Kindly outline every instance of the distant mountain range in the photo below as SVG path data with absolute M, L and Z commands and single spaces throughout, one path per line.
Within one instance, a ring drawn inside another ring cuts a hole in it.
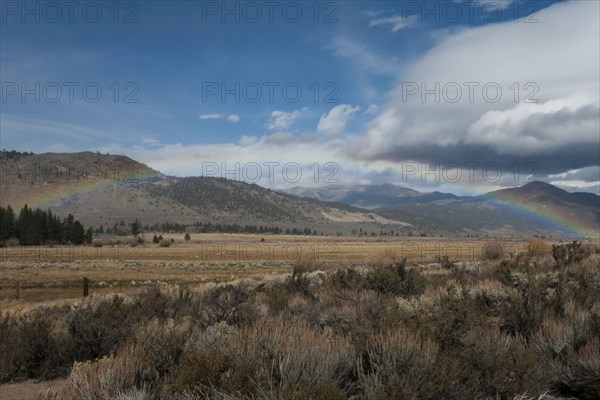
M 535 181 L 516 188 L 503 189 L 478 196 L 459 196 L 449 193 L 434 192 L 424 193 L 405 187 L 388 184 L 378 185 L 334 186 L 325 186 L 321 188 L 309 188 L 295 187 L 286 192 L 318 199 L 334 200 L 355 206 L 369 209 L 378 214 L 390 219 L 402 220 L 426 232 L 460 233 L 519 234 L 542 233 L 553 234 L 575 235 L 579 234 L 597 236 L 600 232 L 600 196 L 590 193 L 571 193 L 544 182 Z
M 378 233 L 382 231 L 402 234 L 453 235 L 479 234 L 502 235 L 545 235 L 600 236 L 600 197 L 590 193 L 570 193 L 544 182 L 532 182 L 521 187 L 500 190 L 476 197 L 460 196 L 439 192 L 425 193 L 392 184 L 344 186 L 332 185 L 315 188 L 296 187 L 283 192 L 273 191 L 254 184 L 211 177 L 169 177 L 125 156 L 113 156 L 84 152 L 80 153 L 50 153 L 34 155 L 0 153 L 0 206 L 11 205 L 16 211 L 26 203 L 32 207 L 48 208 L 60 216 L 72 213 L 86 226 L 111 226 L 117 222 L 138 219 L 147 224 L 168 222 L 192 225 L 196 222 L 310 228 L 326 233 L 349 233 L 359 230 Z
M 425 193 L 401 186 L 390 184 L 381 184 L 379 185 L 357 185 L 353 186 L 343 185 L 327 185 L 320 187 L 313 188 L 305 187 L 294 187 L 284 191 L 287 193 L 319 200 L 340 202 L 357 207 L 374 210 L 383 207 L 396 204 L 406 204 L 427 203 L 440 201 L 461 199 L 454 194 L 437 192 Z

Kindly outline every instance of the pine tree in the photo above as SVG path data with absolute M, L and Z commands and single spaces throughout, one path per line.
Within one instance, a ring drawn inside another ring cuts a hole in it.
M 69 232 L 69 241 L 73 244 L 81 244 L 84 242 L 85 238 L 85 232 L 83 227 L 79 221 L 74 221 L 71 229 Z
M 93 240 L 93 234 L 91 226 L 90 229 L 89 227 L 85 233 L 85 237 L 84 240 L 86 244 L 91 244 Z
M 132 235 L 137 236 L 140 232 L 141 226 L 141 222 L 136 219 L 132 224 L 131 227 L 131 231 Z
M 9 239 L 15 235 L 15 215 L 13 210 L 9 204 L 6 209 L 0 207 L 0 241 L 5 241 Z

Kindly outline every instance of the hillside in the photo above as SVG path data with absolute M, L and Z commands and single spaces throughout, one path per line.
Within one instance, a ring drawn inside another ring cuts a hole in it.
M 453 201 L 437 202 L 399 202 L 375 211 L 389 218 L 398 218 L 417 226 L 429 229 L 439 228 L 448 232 L 460 232 L 515 233 L 519 234 L 564 235 L 582 234 L 598 237 L 600 232 L 600 197 L 590 193 L 570 193 L 545 182 L 531 182 L 521 187 L 498 190 L 473 198 L 467 197 L 457 198 Z
M 341 204 L 326 203 L 277 192 L 252 184 L 219 178 L 197 177 L 178 178 L 166 176 L 124 156 L 114 156 L 85 152 L 81 153 L 54 153 L 20 156 L 8 159 L 4 157 L 0 161 L 0 170 L 2 174 L 0 204 L 4 206 L 9 205 L 16 209 L 25 204 L 51 210 L 62 217 L 72 213 L 87 226 L 111 225 L 122 220 L 126 221 L 141 220 L 145 224 L 164 223 L 193 224 L 197 222 L 288 227 L 308 227 L 329 233 L 341 231 L 345 232 L 362 227 L 371 231 L 397 226 L 403 226 L 402 222 L 390 220 L 373 213 Z
M 120 221 L 130 222 L 137 219 L 148 225 L 165 222 L 183 224 L 206 223 L 275 226 L 282 228 L 311 228 L 326 233 L 349 233 L 362 229 L 369 232 L 394 231 L 401 234 L 454 235 L 482 234 L 499 235 L 573 235 L 600 236 L 600 197 L 590 193 L 570 193 L 544 182 L 533 182 L 521 187 L 500 190 L 476 197 L 462 197 L 442 192 L 422 193 L 409 188 L 393 185 L 325 186 L 321 188 L 294 188 L 285 193 L 273 191 L 254 184 L 211 177 L 173 177 L 167 176 L 127 157 L 84 152 L 80 153 L 51 153 L 36 155 L 19 155 L 8 158 L 5 152 L 0 159 L 0 205 L 18 209 L 25 204 L 51 210 L 62 218 L 72 212 L 85 226 L 111 226 Z

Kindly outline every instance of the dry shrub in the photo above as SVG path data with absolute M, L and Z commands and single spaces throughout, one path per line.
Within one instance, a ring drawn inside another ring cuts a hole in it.
M 156 380 L 164 378 L 176 368 L 183 354 L 188 339 L 193 331 L 193 326 L 190 320 L 186 319 L 178 323 L 171 319 L 165 322 L 155 318 L 148 323 L 137 327 L 133 340 L 143 351 L 147 359 L 152 371 L 146 371 L 147 379 L 152 378 Z
M 172 243 L 171 241 L 163 239 L 163 240 L 160 241 L 159 244 L 160 247 L 170 247 Z
M 257 360 L 256 382 L 261 384 L 262 390 L 267 390 L 274 395 L 283 395 L 287 398 L 307 393 L 307 389 L 333 382 L 337 385 L 342 386 L 347 374 L 351 371 L 355 357 L 352 348 L 347 340 L 339 337 L 328 338 L 310 328 L 306 323 L 301 321 L 289 322 L 279 318 L 274 319 L 262 319 L 253 326 L 240 332 L 232 338 L 229 344 L 237 358 L 248 360 Z
M 305 322 L 287 322 L 280 318 L 259 320 L 252 326 L 238 331 L 232 330 L 225 326 L 217 326 L 217 329 L 200 334 L 191 341 L 184 355 L 181 366 L 177 374 L 175 389 L 179 391 L 195 392 L 211 398 L 217 393 L 242 394 L 246 397 L 271 398 L 327 398 L 322 396 L 323 390 L 332 398 L 346 398 L 341 387 L 347 375 L 352 368 L 354 359 L 353 350 L 346 340 L 339 338 L 332 340 L 313 330 Z
M 586 400 L 591 400 L 600 398 L 600 338 L 595 338 L 580 349 L 575 356 L 563 369 L 554 384 L 554 388 L 564 395 L 572 396 L 579 399 Z
M 144 382 L 144 372 L 148 365 L 143 349 L 136 345 L 127 345 L 116 354 L 104 357 L 96 361 L 89 361 L 75 364 L 67 380 L 67 384 L 60 395 L 61 400 L 84 400 L 140 398 L 149 398 L 148 390 Z
M 0 313 L 0 382 L 5 382 L 16 379 L 27 379 L 34 378 L 51 379 L 65 375 L 68 371 L 73 360 L 73 353 L 72 344 L 66 328 L 57 315 L 65 311 L 61 308 L 40 307 L 22 315 L 14 313 Z
M 581 245 L 583 244 L 579 241 L 573 241 L 572 243 L 568 243 L 563 245 L 552 245 L 552 254 L 555 260 L 559 266 L 563 266 L 571 264 L 580 262 L 590 255 L 591 252 L 589 248 Z
M 366 288 L 377 291 L 383 294 L 388 294 L 406 297 L 418 295 L 424 292 L 426 285 L 426 279 L 417 269 L 408 269 L 406 266 L 406 259 L 399 261 L 393 261 L 389 263 L 378 264 L 366 274 Z
M 512 287 L 507 287 L 498 281 L 487 279 L 476 283 L 471 290 L 470 293 L 476 303 L 480 305 L 485 310 L 488 316 L 498 316 L 505 305 L 513 299 L 518 296 L 518 291 Z
M 534 238 L 530 238 L 527 243 L 526 247 L 527 251 L 527 255 L 530 257 L 538 257 L 536 258 L 542 257 L 550 253 L 550 248 L 542 239 Z
M 548 387 L 550 379 L 546 366 L 540 363 L 540 355 L 535 349 L 527 344 L 525 338 L 518 335 L 514 336 L 506 334 L 496 327 L 481 327 L 469 331 L 461 341 L 460 351 L 453 353 L 460 357 L 461 372 L 458 379 L 451 379 L 456 382 L 463 382 L 465 392 L 469 398 L 507 398 L 515 396 L 526 391 L 542 392 Z M 438 367 L 438 371 L 442 372 L 444 370 Z
M 313 294 L 311 288 L 311 279 L 308 274 L 321 268 L 322 266 L 312 258 L 304 256 L 299 259 L 294 263 L 292 273 L 286 280 L 286 286 L 289 291 L 301 293 L 309 296 Z
M 219 286 L 208 290 L 202 295 L 199 321 L 203 327 L 209 326 L 224 321 L 233 326 L 249 325 L 253 323 L 256 317 L 256 309 L 254 305 L 254 293 L 250 287 L 244 284 L 233 285 L 232 283 L 224 286 Z
M 399 329 L 385 334 L 379 334 L 371 338 L 368 345 L 366 356 L 359 360 L 359 386 L 366 399 L 400 398 L 421 398 L 427 391 L 433 364 L 435 363 L 438 351 L 436 344 L 430 340 L 424 339 L 418 334 Z
M 489 242 L 483 245 L 482 252 L 482 257 L 486 260 L 497 260 L 503 257 L 504 253 L 504 248 L 500 243 L 494 242 Z

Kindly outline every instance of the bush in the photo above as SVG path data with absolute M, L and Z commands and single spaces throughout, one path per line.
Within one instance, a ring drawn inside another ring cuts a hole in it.
M 390 294 L 404 297 L 415 296 L 424 292 L 426 284 L 426 280 L 418 270 L 406 268 L 406 258 L 401 261 L 394 261 L 387 263 L 383 263 L 376 266 L 366 274 L 367 289 L 374 290 L 383 294 Z
M 527 255 L 530 257 L 541 257 L 545 255 L 549 252 L 549 247 L 542 239 L 532 238 L 528 240 L 526 248 L 527 248 Z
M 393 257 L 374 265 L 371 270 L 341 269 L 329 274 L 322 286 L 309 282 L 310 272 L 319 267 L 307 261 L 298 262 L 287 280 L 262 283 L 256 287 L 249 284 L 215 285 L 197 294 L 187 290 L 167 290 L 167 295 L 156 288 L 127 297 L 92 297 L 70 307 L 49 307 L 20 314 L 0 314 L 0 380 L 69 376 L 63 392 L 43 397 L 48 400 L 145 399 L 317 399 L 500 399 L 551 398 L 542 394 L 597 400 L 600 387 L 600 272 L 597 255 L 556 269 L 548 258 L 540 260 L 540 266 L 530 267 L 528 254 L 501 261 L 495 275 L 459 281 L 446 271 L 430 280 Z
M 482 255 L 485 260 L 497 260 L 501 258 L 504 254 L 504 250 L 501 244 L 491 242 L 493 243 L 487 243 L 483 246 L 482 251 Z
M 563 368 L 560 375 L 554 383 L 554 389 L 565 395 L 571 396 L 583 400 L 592 400 L 600 398 L 600 339 L 596 339 L 585 345 L 576 355 L 574 359 Z
M 562 245 L 552 245 L 552 254 L 554 259 L 559 266 L 564 266 L 569 265 L 573 263 L 578 263 L 587 257 L 590 253 L 589 249 L 583 247 L 581 242 L 573 241 L 574 242 Z
M 28 379 L 32 378 L 53 379 L 67 373 L 74 359 L 71 342 L 65 327 L 56 320 L 56 312 L 65 310 L 45 308 L 35 309 L 23 315 L 4 313 L 0 315 L 0 334 L 2 338 L 0 342 L 0 382 L 5 382 L 16 379 Z
M 309 272 L 314 271 L 317 267 L 315 263 L 312 259 L 303 258 L 296 261 L 293 267 L 292 273 L 286 280 L 286 285 L 287 289 L 291 292 L 297 292 L 306 295 L 310 295 L 309 286 L 311 281 L 307 274 Z
M 91 361 L 75 363 L 67 380 L 67 384 L 60 394 L 60 398 L 69 399 L 93 400 L 98 399 L 120 399 L 149 398 L 149 390 L 144 381 L 144 370 L 149 367 L 144 353 L 140 347 L 129 345 L 121 349 L 117 354 L 104 357 L 96 361 Z
M 171 247 L 169 246 L 173 243 L 171 241 L 165 240 L 164 239 L 160 241 L 159 246 L 162 247 Z
M 450 258 L 446 255 L 442 256 L 436 256 L 436 261 L 440 264 L 442 268 L 447 269 L 451 269 L 451 270 L 455 268 L 455 262 L 449 259 Z

